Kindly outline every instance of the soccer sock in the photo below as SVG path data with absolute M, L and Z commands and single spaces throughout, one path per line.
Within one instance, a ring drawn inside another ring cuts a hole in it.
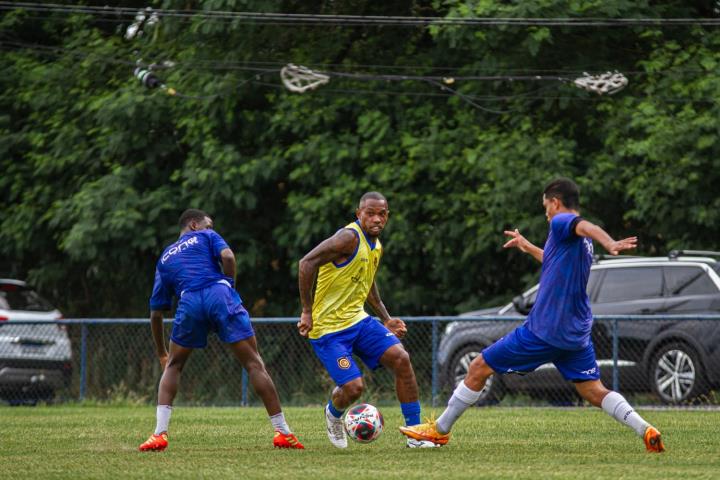
M 328 410 L 333 417 L 337 418 L 341 418 L 344 412 L 344 410 L 339 410 L 334 407 L 333 403 L 331 398 L 328 403 Z
M 157 405 L 156 412 L 156 420 L 157 418 L 156 428 L 154 434 L 158 435 L 164 432 L 167 432 L 172 411 L 172 406 L 168 405 Z
M 401 410 L 404 417 L 406 426 L 411 426 L 415 425 L 420 424 L 420 417 L 421 407 L 419 401 L 415 401 L 413 402 L 401 403 Z
M 271 422 L 274 429 L 286 435 L 292 433 L 285 419 L 284 414 L 282 411 L 280 413 L 273 415 L 269 417 Z
M 622 395 L 616 392 L 612 391 L 604 397 L 601 403 L 601 407 L 606 413 L 614 418 L 619 422 L 632 428 L 640 437 L 644 436 L 645 431 L 649 425 L 638 413 L 637 414 Z
M 437 431 L 442 434 L 449 433 L 453 425 L 464 412 L 464 411 L 477 402 L 480 396 L 480 391 L 474 391 L 467 387 L 464 381 L 458 384 L 451 397 L 445 410 L 437 420 L 436 425 Z

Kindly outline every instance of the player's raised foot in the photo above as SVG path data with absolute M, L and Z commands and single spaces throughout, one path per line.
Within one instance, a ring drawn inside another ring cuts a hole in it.
M 650 425 L 646 430 L 644 436 L 644 441 L 646 448 L 648 452 L 656 452 L 660 453 L 665 451 L 664 443 L 663 443 L 660 432 Z
M 273 446 L 276 448 L 299 449 L 304 449 L 304 446 L 302 444 L 293 433 L 285 434 L 281 432 L 276 430 L 273 440 Z
M 347 438 L 342 418 L 337 418 L 330 413 L 327 405 L 325 408 L 325 416 L 327 428 L 327 434 L 330 441 L 336 448 L 347 448 Z
M 448 443 L 451 433 L 443 434 L 437 431 L 436 422 L 431 421 L 429 422 L 411 426 L 403 426 L 399 427 L 401 433 L 410 438 L 417 440 L 428 441 L 438 445 L 444 445 Z
M 417 440 L 413 438 L 407 438 L 406 448 L 435 448 L 440 447 L 443 445 L 434 443 L 430 441 L 424 440 Z
M 143 443 L 139 447 L 139 451 L 162 451 L 166 449 L 168 445 L 168 436 L 166 431 L 158 435 L 153 434 Z

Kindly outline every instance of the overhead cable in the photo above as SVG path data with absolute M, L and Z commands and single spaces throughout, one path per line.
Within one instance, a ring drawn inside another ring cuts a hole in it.
M 242 12 L 207 10 L 161 10 L 153 10 L 159 17 L 182 18 L 197 18 L 208 20 L 295 25 L 379 26 L 420 26 L 441 25 L 464 26 L 551 26 L 584 27 L 689 26 L 720 26 L 720 18 L 699 17 L 695 18 L 655 18 L 641 17 L 631 18 L 569 17 L 547 18 L 525 17 L 520 18 L 502 17 L 433 17 L 411 16 L 364 16 L 354 15 Z M 122 7 L 46 4 L 0 1 L 0 10 L 22 9 L 27 11 L 93 15 L 118 18 L 129 17 L 135 18 L 139 11 L 137 8 Z

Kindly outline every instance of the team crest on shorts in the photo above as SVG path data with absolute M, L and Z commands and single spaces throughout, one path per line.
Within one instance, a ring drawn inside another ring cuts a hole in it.
M 351 365 L 351 364 L 350 360 L 346 357 L 341 357 L 337 359 L 337 363 L 340 369 L 349 369 Z

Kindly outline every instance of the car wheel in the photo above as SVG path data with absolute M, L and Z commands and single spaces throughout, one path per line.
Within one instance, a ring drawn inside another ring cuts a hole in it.
M 454 355 L 449 367 L 449 373 L 448 377 L 454 388 L 464 379 L 468 372 L 471 362 L 478 357 L 483 347 L 479 345 L 468 345 L 458 350 Z M 485 387 L 481 390 L 480 397 L 477 403 L 478 406 L 494 405 L 500 402 L 504 395 L 504 387 L 501 380 L 495 375 L 491 375 L 486 381 Z
M 677 404 L 691 400 L 704 393 L 706 382 L 702 364 L 698 355 L 694 349 L 687 344 L 678 342 L 664 345 L 652 356 L 649 373 L 652 389 L 664 403 Z

